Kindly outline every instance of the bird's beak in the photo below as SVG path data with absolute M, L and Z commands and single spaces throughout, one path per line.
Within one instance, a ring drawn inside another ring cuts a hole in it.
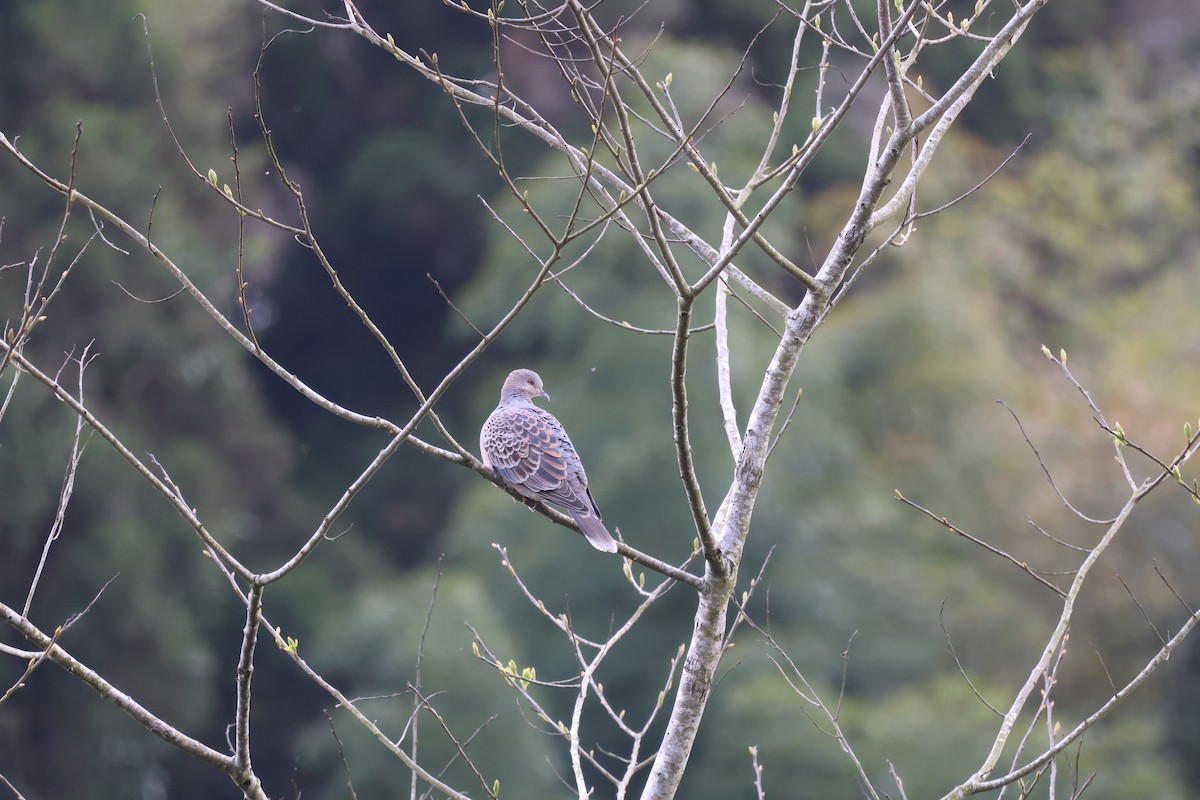
M 546 392 L 543 390 L 540 391 L 540 396 L 543 397 L 548 401 L 550 401 L 550 395 Z

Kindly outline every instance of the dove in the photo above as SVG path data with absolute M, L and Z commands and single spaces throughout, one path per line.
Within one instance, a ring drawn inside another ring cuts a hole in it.
M 530 369 L 517 369 L 508 375 L 501 388 L 499 404 L 486 420 L 480 432 L 480 446 L 483 464 L 496 472 L 506 484 L 524 496 L 561 507 L 570 514 L 592 546 L 604 552 L 617 552 L 617 543 L 603 524 L 600 512 L 590 492 L 585 472 L 574 446 L 560 422 L 554 415 L 533 403 L 533 397 L 549 397 L 538 374 Z

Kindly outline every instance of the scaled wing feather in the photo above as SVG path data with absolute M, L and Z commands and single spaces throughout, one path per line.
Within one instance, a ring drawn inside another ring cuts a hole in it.
M 539 408 L 515 408 L 500 411 L 489 421 L 487 442 L 491 464 L 498 474 L 511 484 L 520 486 L 570 510 L 599 515 L 586 488 L 586 479 L 572 444 L 554 418 Z

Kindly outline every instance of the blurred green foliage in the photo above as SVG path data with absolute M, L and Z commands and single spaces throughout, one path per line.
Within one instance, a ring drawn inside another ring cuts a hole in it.
M 1076 559 L 1027 523 L 1081 546 L 1099 534 L 1063 508 L 999 397 L 1015 411 L 1067 497 L 1098 518 L 1111 514 L 1122 484 L 1106 437 L 1039 347 L 1061 348 L 1109 417 L 1157 454 L 1172 453 L 1197 404 L 1200 77 L 1186 37 L 1200 22 L 1182 18 L 1174 47 L 1148 45 L 1151 25 L 1129 26 L 1133 2 L 1099 13 L 1083 2 L 1054 2 L 978 98 L 920 190 L 922 209 L 950 201 L 989 174 L 1029 131 L 1036 135 L 999 176 L 880 257 L 805 351 L 796 381 L 804 396 L 766 474 L 742 579 L 766 569 L 748 611 L 831 705 L 876 785 L 890 786 L 889 761 L 913 798 L 941 794 L 981 760 L 998 719 L 975 695 L 1004 708 L 1058 613 L 1053 594 L 894 499 L 894 489 L 1043 570 L 1069 570 Z M 470 474 L 402 450 L 298 572 L 266 593 L 267 615 L 313 664 L 395 735 L 410 719 L 418 652 L 435 583 L 438 587 L 422 655 L 421 687 L 461 741 L 480 727 L 470 752 L 507 797 L 566 797 L 563 749 L 471 651 L 472 626 L 495 653 L 554 681 L 575 675 L 575 655 L 516 587 L 501 559 L 585 636 L 599 639 L 638 602 L 618 567 Z M 534 277 L 533 259 L 474 199 L 480 195 L 543 256 L 531 227 L 473 147 L 443 95 L 347 37 L 286 35 L 265 56 L 265 116 L 332 261 L 428 387 L 476 336 L 424 277 L 431 274 L 476 327 L 491 326 Z M 258 56 L 259 14 L 246 3 L 11 1 L 1 28 L 0 128 L 49 171 L 65 177 L 79 120 L 78 188 L 152 230 L 153 238 L 236 321 L 237 221 L 183 165 L 154 108 L 140 12 L 146 13 L 167 112 L 190 158 L 231 183 L 226 108 L 232 108 L 249 204 L 292 219 L 255 131 L 250 73 Z M 152 453 L 217 535 L 261 569 L 293 551 L 385 440 L 327 417 L 253 363 L 144 253 L 122 254 L 98 241 L 90 244 L 28 349 L 48 370 L 91 343 L 84 395 L 138 455 Z M 221 749 L 233 708 L 233 674 L 244 613 L 181 520 L 96 436 L 89 437 L 62 537 L 53 546 L 30 616 L 50 630 L 108 588 L 62 643 L 171 723 Z M 670 440 L 669 337 L 638 335 L 603 322 L 552 285 L 446 397 L 442 416 L 469 448 L 504 373 L 518 364 L 538 368 L 583 457 L 605 518 L 637 547 L 672 561 L 687 557 L 693 536 Z M 0 771 L 30 797 L 235 797 L 228 780 L 172 751 L 60 671 L 45 665 L 0 710 Z M 853 796 L 856 774 L 819 713 L 785 682 L 765 633 L 743 626 L 724 664 L 681 797 L 751 797 L 749 746 L 758 746 L 768 797 Z M 1194 505 L 1167 494 L 1150 502 L 1083 599 L 1059 680 L 1056 719 L 1071 727 L 1159 646 L 1125 584 L 1163 631 L 1184 615 L 1153 565 L 1191 602 L 1198 564 Z M 390 364 L 333 293 L 320 266 L 285 238 L 251 226 L 245 244 L 248 285 L 264 345 L 311 386 L 362 412 L 400 418 L 416 406 Z M 408 793 L 404 769 L 266 643 L 258 653 L 253 728 L 256 763 L 272 796 L 369 797 Z M 1057 763 L 1059 792 L 1096 771 L 1089 798 L 1198 797 L 1194 647 Z M 20 607 L 53 517 L 73 427 L 69 413 L 24 377 L 0 426 L 0 596 Z M 651 4 L 631 24 L 630 45 L 667 30 L 646 58 L 647 75 L 666 76 L 685 119 L 697 119 L 775 6 L 712 1 Z M 820 258 L 855 197 L 861 126 L 847 125 L 766 232 L 802 265 Z M 691 626 L 692 600 L 677 588 L 640 621 L 600 670 L 610 697 L 638 724 L 651 710 Z M 644 328 L 672 327 L 670 295 L 634 245 L 610 236 L 561 277 L 597 313 Z M 777 21 L 711 119 L 720 123 L 703 141 L 732 183 L 752 170 L 791 37 Z M 464 73 L 489 69 L 488 37 L 435 4 L 362 3 L 364 13 L 408 48 L 422 44 Z M 15 164 L 0 161 L 0 266 L 48 257 L 64 208 Z M 732 463 L 715 404 L 712 333 L 695 334 L 689 378 L 693 443 L 711 511 Z M 730 301 L 735 401 L 745 412 L 772 347 L 772 332 L 736 299 Z M 656 190 L 697 232 L 716 234 L 722 211 L 689 170 L 660 179 Z M 560 175 L 563 169 L 529 140 L 502 132 L 513 174 Z M 579 189 L 568 180 L 523 183 L 547 220 L 559 220 Z M 441 766 L 455 750 L 428 714 L 420 715 L 422 757 Z M 25 270 L 0 271 L 0 319 L 18 314 Z M 797 289 L 753 251 L 739 265 L 793 300 Z M 620 753 L 627 742 L 598 716 L 585 720 L 584 737 Z M 930 64 L 925 85 L 945 84 L 969 55 L 956 49 Z M 78 212 L 55 262 L 61 269 L 92 232 Z M 539 690 L 552 718 L 568 718 L 572 693 Z M 510 79 L 534 87 L 539 73 L 514 58 Z M 475 778 L 456 761 L 447 780 L 471 789 Z M 11 685 L 25 665 L 0 661 L 0 684 Z M 545 101 L 571 127 L 555 85 Z M 816 75 L 805 72 L 795 93 L 806 99 Z M 585 254 L 583 242 L 564 254 L 563 267 Z

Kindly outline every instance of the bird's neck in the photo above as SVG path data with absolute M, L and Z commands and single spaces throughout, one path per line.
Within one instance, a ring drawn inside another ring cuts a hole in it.
M 513 393 L 515 394 L 503 395 L 501 399 L 500 405 L 505 407 L 520 406 L 532 406 L 534 405 L 531 399 L 525 395 L 520 393 Z

